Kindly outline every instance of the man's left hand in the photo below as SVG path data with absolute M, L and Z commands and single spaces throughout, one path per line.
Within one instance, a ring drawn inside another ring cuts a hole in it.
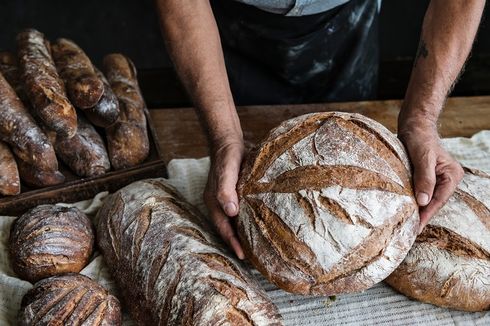
M 399 133 L 399 137 L 405 145 L 412 162 L 413 170 L 414 190 L 417 201 L 420 208 L 420 233 L 427 224 L 432 216 L 443 206 L 454 192 L 457 186 L 463 177 L 464 172 L 460 164 L 442 147 L 438 133 L 435 125 L 426 125 L 418 122 L 416 126 L 401 126 Z

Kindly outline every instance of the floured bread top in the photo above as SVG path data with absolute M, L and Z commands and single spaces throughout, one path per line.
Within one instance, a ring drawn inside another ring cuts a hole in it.
M 362 290 L 371 286 L 388 276 L 404 258 L 415 238 L 418 221 L 418 209 L 412 193 L 410 168 L 408 159 L 402 145 L 394 135 L 380 124 L 361 115 L 335 112 L 305 115 L 286 121 L 272 131 L 247 159 L 244 165 L 238 187 L 240 198 L 240 214 L 238 228 L 240 238 L 248 257 L 259 270 L 273 282 L 287 291 L 308 294 L 332 294 Z
M 117 192 L 107 200 L 99 212 L 98 244 L 121 290 L 124 298 L 133 317 L 139 324 L 152 325 L 282 325 L 281 320 L 276 308 L 246 271 L 224 250 L 207 228 L 206 223 L 195 209 L 184 201 L 178 193 L 162 179 L 151 179 L 133 183 Z
M 480 171 L 466 169 L 464 177 L 454 194 L 447 203 L 433 218 L 417 239 L 413 247 L 404 261 L 388 280 L 389 284 L 402 293 L 420 300 L 438 305 L 463 310 L 476 311 L 490 309 L 490 176 Z

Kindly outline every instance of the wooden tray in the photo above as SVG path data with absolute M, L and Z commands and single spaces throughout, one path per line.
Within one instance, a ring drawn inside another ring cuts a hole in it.
M 19 215 L 31 208 L 41 204 L 52 204 L 60 202 L 74 202 L 92 198 L 98 193 L 105 191 L 113 192 L 137 180 L 155 177 L 162 177 L 166 176 L 166 168 L 160 151 L 157 134 L 148 111 L 146 109 L 145 113 L 147 118 L 148 131 L 150 144 L 150 153 L 148 157 L 142 164 L 132 168 L 119 170 L 116 171 L 112 170 L 107 173 L 100 176 L 88 178 L 81 178 L 72 173 L 66 166 L 60 163 L 60 171 L 65 175 L 66 181 L 62 184 L 54 186 L 36 189 L 30 189 L 23 186 L 21 194 L 14 196 L 0 197 L 0 215 Z

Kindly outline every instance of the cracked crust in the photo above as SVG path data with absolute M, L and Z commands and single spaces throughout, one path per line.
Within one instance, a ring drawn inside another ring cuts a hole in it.
M 403 147 L 396 137 L 379 124 L 360 115 L 334 112 L 307 115 L 288 120 L 270 132 L 269 136 L 255 149 L 245 161 L 238 184 L 240 200 L 240 212 L 238 222 L 238 234 L 246 254 L 256 268 L 271 281 L 286 291 L 303 294 L 330 295 L 365 290 L 388 276 L 401 262 L 415 239 L 418 221 L 418 208 L 413 196 L 409 161 Z
M 444 307 L 468 311 L 482 311 L 490 309 L 490 176 L 480 171 L 465 169 L 465 176 L 456 191 L 445 206 L 433 217 L 422 233 L 418 236 L 414 245 L 401 265 L 387 278 L 386 282 L 395 289 L 412 298 Z
M 206 221 L 193 207 L 186 203 L 178 193 L 162 179 L 151 179 L 134 183 L 120 190 L 107 199 L 97 215 L 99 221 L 98 234 L 98 244 L 119 286 L 133 318 L 140 324 L 157 325 L 281 325 L 281 318 L 276 308 L 247 272 L 242 267 L 223 247 L 207 227 Z

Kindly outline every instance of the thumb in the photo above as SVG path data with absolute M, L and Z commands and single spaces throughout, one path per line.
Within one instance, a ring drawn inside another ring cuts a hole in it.
M 412 162 L 414 169 L 414 189 L 417 202 L 418 206 L 427 206 L 431 200 L 434 190 L 436 183 L 436 173 L 435 169 L 436 165 L 436 158 L 429 154 L 426 154 L 419 158 L 415 158 L 414 162 Z
M 216 197 L 222 209 L 228 217 L 232 217 L 237 215 L 239 210 L 238 197 L 236 189 L 236 185 L 238 181 L 239 170 L 240 166 L 240 160 L 229 160 L 225 165 L 218 179 L 217 190 Z

